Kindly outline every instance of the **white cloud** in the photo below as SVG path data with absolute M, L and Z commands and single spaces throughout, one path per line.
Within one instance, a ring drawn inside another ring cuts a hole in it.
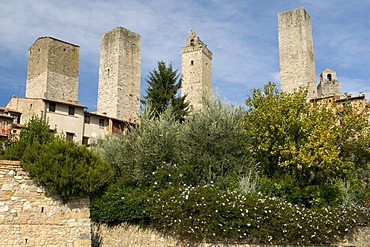
M 257 1 L 252 0 L 228 1 L 216 0 L 190 1 L 146 0 L 141 1 L 117 0 L 86 0 L 74 1 L 40 0 L 36 1 L 18 0 L 16 1 L 0 1 L 0 22 L 3 26 L 0 30 L 0 106 L 5 104 L 3 98 L 12 93 L 12 81 L 26 82 L 25 73 L 27 61 L 27 50 L 39 36 L 52 36 L 76 44 L 80 46 L 80 102 L 93 108 L 96 100 L 92 96 L 96 95 L 101 34 L 120 25 L 141 35 L 142 71 L 142 86 L 146 86 L 145 81 L 148 71 L 154 68 L 158 60 L 164 60 L 173 63 L 174 68 L 181 69 L 181 55 L 180 50 L 184 45 L 191 28 L 195 28 L 198 35 L 206 43 L 213 53 L 213 80 L 214 88 L 219 87 L 222 95 L 234 102 L 243 102 L 252 87 L 261 87 L 268 81 L 279 83 L 278 69 L 277 14 L 288 9 L 304 6 L 310 14 L 314 33 L 316 68 L 318 72 L 328 67 L 336 70 L 343 88 L 354 80 L 359 86 L 365 87 L 369 77 L 367 73 L 370 63 L 370 49 L 367 43 L 370 37 L 367 14 L 370 9 L 370 4 L 365 1 L 354 4 L 344 0 L 310 1 L 306 0 L 290 1 Z M 16 75 L 11 80 L 7 72 Z M 24 72 L 14 73 L 11 69 Z

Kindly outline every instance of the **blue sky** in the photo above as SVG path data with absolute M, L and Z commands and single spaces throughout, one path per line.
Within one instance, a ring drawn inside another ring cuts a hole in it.
M 87 106 L 89 111 L 96 109 L 98 80 L 98 70 L 101 35 L 120 25 L 141 35 L 141 91 L 143 96 L 147 87 L 145 80 L 149 72 L 157 66 L 157 61 L 162 60 L 172 63 L 174 68 L 181 70 L 181 47 L 185 46 L 187 38 L 192 28 L 213 53 L 213 91 L 218 91 L 221 96 L 236 104 L 243 104 L 252 88 L 261 88 L 269 81 L 279 83 L 279 67 L 277 25 L 277 13 L 302 6 L 310 13 L 312 23 L 317 77 L 326 67 L 335 70 L 343 91 L 356 95 L 360 92 L 370 93 L 370 1 L 362 0 L 351 1 L 345 0 L 327 0 L 323 1 L 301 0 L 242 0 L 238 1 L 212 0 L 79 0 L 36 0 L 0 1 L 0 106 L 4 106 L 13 95 L 24 97 L 25 91 L 28 49 L 39 36 L 51 36 L 80 46 L 79 95 L 80 104 Z

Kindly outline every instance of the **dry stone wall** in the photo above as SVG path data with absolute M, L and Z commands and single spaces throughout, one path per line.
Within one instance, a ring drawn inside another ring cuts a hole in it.
M 38 185 L 30 179 L 27 173 L 22 169 L 17 161 L 0 161 L 0 246 L 87 246 L 91 246 L 91 222 L 89 218 L 89 199 L 75 199 L 65 204 L 56 196 L 48 192 L 46 188 Z
M 251 244 L 249 243 L 199 243 L 197 244 L 184 242 L 172 237 L 151 229 L 144 229 L 137 226 L 125 224 L 114 226 L 108 226 L 104 224 L 92 224 L 92 246 L 101 247 L 117 247 L 121 246 L 132 247 L 184 247 L 188 246 L 197 247 L 270 247 L 283 247 L 282 245 Z M 355 235 L 349 237 L 341 243 L 331 246 L 346 247 L 366 247 L 370 246 L 370 228 L 360 228 Z M 292 245 L 284 245 L 284 247 L 297 247 Z

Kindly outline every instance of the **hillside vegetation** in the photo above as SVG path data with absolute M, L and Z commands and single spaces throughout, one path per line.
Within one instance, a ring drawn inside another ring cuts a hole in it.
M 273 83 L 268 83 L 263 90 L 254 90 L 252 96 L 246 100 L 247 109 L 233 106 L 218 99 L 208 100 L 203 112 L 194 112 L 180 124 L 171 113 L 171 108 L 154 118 L 144 113 L 139 126 L 126 136 L 112 136 L 100 141 L 94 150 L 113 166 L 116 173 L 116 181 L 108 187 L 103 196 L 92 199 L 91 218 L 97 222 L 115 224 L 122 222 L 146 225 L 174 234 L 190 241 L 243 241 L 282 244 L 323 244 L 337 241 L 360 225 L 366 225 L 369 219 L 369 145 L 367 108 L 360 111 L 347 105 L 334 111 L 326 106 L 310 107 L 306 101 L 306 92 L 302 90 L 293 94 L 280 94 Z

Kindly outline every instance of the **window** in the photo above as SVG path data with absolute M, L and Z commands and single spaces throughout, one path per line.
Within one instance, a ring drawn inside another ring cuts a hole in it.
M 194 65 L 194 61 L 192 59 L 191 61 L 191 65 Z
M 330 81 L 332 81 L 332 75 L 331 74 L 327 74 L 327 79 Z
M 55 112 L 56 108 L 56 104 L 54 103 L 49 103 L 49 111 L 51 112 Z
M 105 122 L 103 118 L 100 118 L 99 121 L 99 125 L 100 127 L 104 127 L 104 122 Z
M 68 141 L 72 142 L 73 141 L 74 133 L 72 133 L 66 132 L 66 141 Z
M 75 107 L 69 106 L 68 115 L 74 115 L 75 113 Z
M 82 144 L 88 146 L 89 141 L 89 137 L 84 136 L 82 142 Z
M 20 124 L 20 117 L 22 116 L 18 115 L 14 115 L 12 114 L 10 115 L 14 118 L 13 123 Z
M 2 127 L 3 129 L 7 129 L 6 128 L 8 124 L 8 123 L 5 119 L 4 121 L 3 119 L 2 124 L 0 127 Z
M 190 45 L 193 46 L 194 46 L 194 39 L 191 39 L 190 41 Z
M 90 124 L 90 115 L 85 115 L 84 117 L 84 121 L 86 124 Z

